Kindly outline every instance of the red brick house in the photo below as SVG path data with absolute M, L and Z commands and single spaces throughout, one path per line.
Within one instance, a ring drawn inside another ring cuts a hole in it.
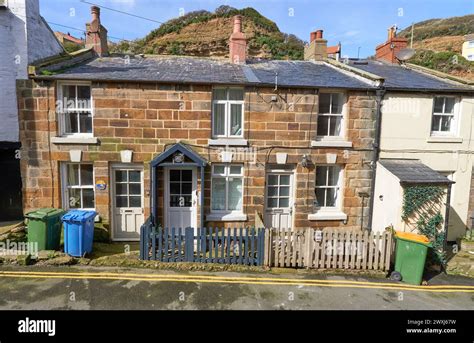
M 99 219 L 109 226 L 112 240 L 138 240 L 140 225 L 152 214 L 154 221 L 168 227 L 231 227 L 262 226 L 281 228 L 331 227 L 361 228 L 369 215 L 367 195 L 370 191 L 376 106 L 375 96 L 376 82 L 327 59 L 325 40 L 314 34 L 304 61 L 276 61 L 248 60 L 245 55 L 245 35 L 241 31 L 241 17 L 234 18 L 234 32 L 229 41 L 231 54 L 227 60 L 171 56 L 109 56 L 106 47 L 106 31 L 100 23 L 99 9 L 93 8 L 94 18 L 88 29 L 86 48 L 69 60 L 36 66 L 29 79 L 18 84 L 22 149 L 22 171 L 25 211 L 45 206 L 94 209 L 99 213 Z

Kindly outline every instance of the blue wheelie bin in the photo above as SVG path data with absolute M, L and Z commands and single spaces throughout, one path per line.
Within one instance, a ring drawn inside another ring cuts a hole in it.
M 94 219 L 97 213 L 94 211 L 76 210 L 72 210 L 63 215 L 62 219 L 64 226 L 64 252 L 70 256 L 81 257 L 92 252 L 92 248 L 94 231 Z

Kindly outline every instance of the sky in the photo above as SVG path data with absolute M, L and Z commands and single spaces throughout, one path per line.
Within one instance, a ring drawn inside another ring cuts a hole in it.
M 151 21 L 108 10 L 104 8 L 101 13 L 102 23 L 107 29 L 112 42 L 120 38 L 131 40 L 143 37 L 164 22 L 181 14 L 203 9 L 213 11 L 222 4 L 238 8 L 252 7 L 277 24 L 282 32 L 294 34 L 301 39 L 308 41 L 310 32 L 320 29 L 324 29 L 324 36 L 328 41 L 328 45 L 335 45 L 341 41 L 343 56 L 363 58 L 374 54 L 374 47 L 386 40 L 388 27 L 396 25 L 401 29 L 423 20 L 474 14 L 474 0 L 256 0 L 250 1 L 205 0 L 40 0 L 40 12 L 55 31 L 69 32 L 79 38 L 84 33 L 70 29 L 75 28 L 84 30 L 86 22 L 90 21 L 90 7 L 92 3 L 150 19 Z M 70 28 L 63 27 L 56 24 L 72 27 Z

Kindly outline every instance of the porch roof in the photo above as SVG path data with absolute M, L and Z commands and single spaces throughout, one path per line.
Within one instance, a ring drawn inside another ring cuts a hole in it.
M 203 167 L 207 165 L 208 161 L 203 158 L 197 153 L 189 147 L 188 147 L 181 143 L 176 143 L 170 148 L 166 150 L 154 158 L 151 162 L 151 167 L 156 167 L 161 165 L 166 164 L 166 159 L 176 153 L 182 153 L 186 157 L 190 159 L 193 163 L 195 165 L 199 167 Z M 184 164 L 189 164 L 188 162 Z
M 445 184 L 445 185 L 454 183 L 445 176 L 422 163 L 420 160 L 396 159 L 381 159 L 379 163 L 399 179 L 401 184 Z

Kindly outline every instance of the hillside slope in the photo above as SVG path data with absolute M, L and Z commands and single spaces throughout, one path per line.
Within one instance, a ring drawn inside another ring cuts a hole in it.
M 467 61 L 461 54 L 464 40 L 463 36 L 467 34 L 474 33 L 474 15 L 468 15 L 460 17 L 454 17 L 442 19 L 432 19 L 420 22 L 414 24 L 413 47 L 417 52 L 409 62 L 464 78 L 474 80 L 474 62 Z M 401 31 L 398 36 L 404 37 L 410 39 L 411 35 L 411 26 Z
M 243 30 L 248 40 L 248 50 L 249 56 L 254 57 L 280 59 L 303 59 L 304 42 L 295 36 L 282 33 L 276 24 L 262 15 L 253 8 L 236 9 L 228 6 L 221 6 L 213 12 L 203 11 L 196 11 L 168 21 L 142 39 L 131 42 L 122 42 L 111 47 L 112 52 L 129 52 L 133 53 L 185 55 L 207 57 L 211 56 L 220 57 L 228 56 L 228 41 L 232 31 L 232 17 L 240 13 L 243 17 Z

